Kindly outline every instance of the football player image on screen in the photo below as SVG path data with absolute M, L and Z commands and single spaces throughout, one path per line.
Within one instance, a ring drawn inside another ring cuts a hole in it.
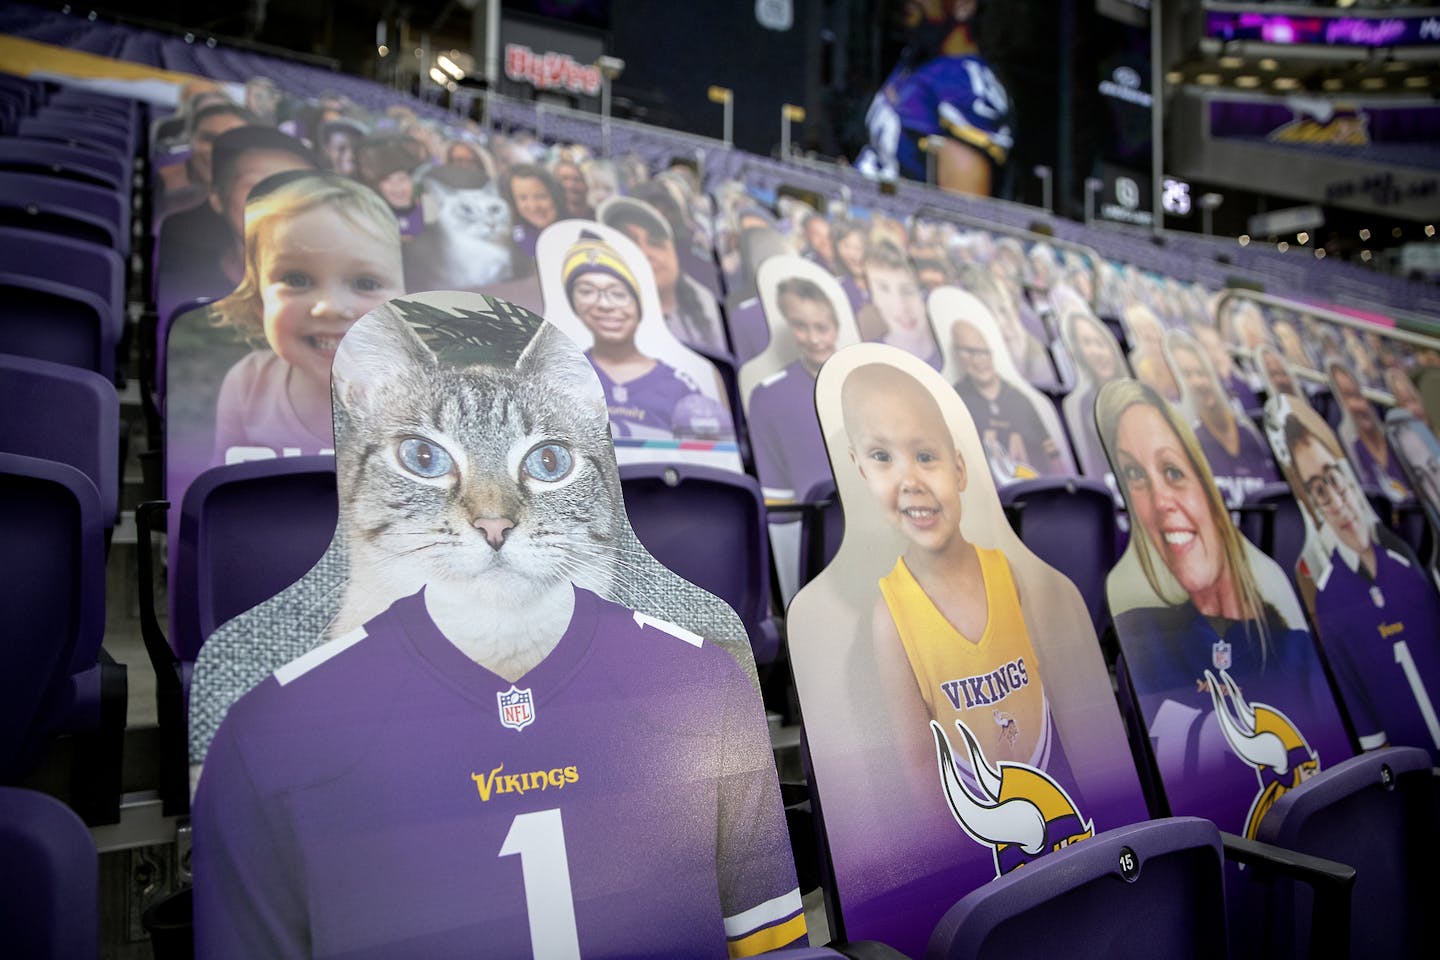
M 393 300 L 363 317 L 340 344 L 333 373 L 340 528 L 330 550 L 348 551 L 350 570 L 336 635 L 277 670 L 231 705 L 207 752 L 194 801 L 196 954 L 208 957 L 415 957 L 746 956 L 805 939 L 805 924 L 763 709 L 746 649 L 728 650 L 708 626 L 696 632 L 611 598 L 648 561 L 629 528 L 599 380 L 577 346 L 561 330 L 504 302 L 473 297 L 449 306 L 432 299 Z M 666 591 L 668 571 L 658 570 L 638 582 L 641 590 Z
M 919 181 L 927 180 L 927 161 L 920 144 L 930 135 L 945 138 L 935 157 L 936 184 L 947 190 L 980 195 L 992 194 L 1012 145 L 1009 98 L 1003 85 L 979 53 L 975 38 L 978 0 L 907 0 L 904 16 L 909 40 L 900 60 L 873 100 L 865 118 L 871 141 L 856 162 L 861 171 L 874 178 L 891 181 L 901 176 Z

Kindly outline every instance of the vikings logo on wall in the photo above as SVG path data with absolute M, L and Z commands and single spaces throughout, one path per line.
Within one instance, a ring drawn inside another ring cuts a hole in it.
M 926 934 L 958 896 L 1022 862 L 1100 829 L 1147 818 L 1143 797 L 1095 637 L 1084 601 L 1073 583 L 1026 549 L 1006 520 L 975 424 L 953 387 L 924 360 L 888 345 L 860 344 L 837 351 L 822 367 L 816 382 L 816 408 L 846 520 L 844 538 L 831 565 L 798 593 L 787 614 L 791 654 L 848 937 L 883 940 L 909 956 L 922 953 Z M 964 746 L 952 753 L 945 733 L 963 730 Z
M 1326 763 L 1334 763 L 1350 754 L 1348 739 L 1301 609 L 1283 571 L 1236 530 L 1195 433 L 1175 408 L 1138 380 L 1123 379 L 1104 386 L 1096 405 L 1096 421 L 1132 521 L 1129 548 L 1107 578 L 1107 594 L 1126 668 L 1172 813 L 1210 818 L 1225 831 L 1252 833 L 1274 799 Z
M 982 796 L 973 796 L 957 771 L 951 744 L 940 724 L 932 722 L 941 780 L 951 812 L 957 823 L 978 843 L 993 846 L 997 878 L 1050 852 L 1056 851 L 1094 835 L 1093 823 L 1083 818 L 1063 786 L 1040 769 L 1023 763 L 1003 762 L 993 768 L 970 730 L 958 718 L 954 723 L 965 740 L 969 761 Z

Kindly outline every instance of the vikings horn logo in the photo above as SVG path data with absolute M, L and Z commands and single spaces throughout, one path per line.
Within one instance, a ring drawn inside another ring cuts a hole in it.
M 1248 813 L 1244 835 L 1254 840 L 1260 822 L 1279 797 L 1320 771 L 1320 761 L 1301 733 L 1287 717 L 1275 708 L 1264 704 L 1248 704 L 1228 672 L 1221 671 L 1219 680 L 1207 669 L 1205 676 L 1220 728 L 1234 753 L 1256 769 L 1260 787 Z M 1227 696 L 1236 709 L 1233 716 L 1225 701 Z
M 1046 854 L 1095 835 L 1092 821 L 1084 820 L 1064 788 L 1042 771 L 1024 763 L 1001 761 L 998 770 L 992 768 L 972 732 L 957 718 L 956 725 L 965 740 L 982 796 L 976 798 L 962 782 L 954 762 L 950 743 L 940 723 L 930 722 L 935 739 L 940 775 L 951 813 L 963 830 L 977 842 L 993 847 L 997 878 Z

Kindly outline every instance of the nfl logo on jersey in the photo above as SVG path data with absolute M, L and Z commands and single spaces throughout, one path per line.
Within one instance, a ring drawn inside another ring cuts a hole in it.
M 532 693 L 530 689 L 520 689 L 512 684 L 511 688 L 507 691 L 497 693 L 500 720 L 503 726 L 520 730 L 532 723 L 535 718 Z

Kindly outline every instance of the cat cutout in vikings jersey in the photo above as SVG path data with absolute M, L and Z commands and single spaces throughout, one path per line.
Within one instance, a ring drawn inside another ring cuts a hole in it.
M 461 490 L 446 494 L 448 479 L 477 466 L 469 449 L 483 443 L 508 465 L 486 496 L 528 511 L 528 521 L 512 516 L 513 528 L 489 519 L 490 533 L 509 553 L 481 544 L 512 571 L 529 569 L 538 579 L 564 577 L 602 597 L 721 644 L 754 683 L 755 673 L 746 630 L 730 607 L 664 568 L 639 544 L 625 516 L 617 478 L 606 472 L 613 455 L 603 414 L 588 395 L 575 397 L 594 383 L 582 369 L 568 392 L 542 395 L 556 375 L 536 366 L 541 357 L 572 348 L 562 333 L 535 315 L 506 301 L 473 294 L 433 293 L 394 300 L 371 315 L 370 327 L 385 319 L 394 350 L 369 363 L 371 381 L 387 384 L 386 402 L 377 408 L 354 375 L 337 380 L 336 426 L 359 438 L 337 458 L 342 524 L 328 551 L 307 575 L 271 600 L 223 625 L 205 643 L 197 662 L 190 706 L 191 763 L 198 766 L 230 704 L 269 674 L 327 640 L 338 638 L 421 586 L 427 565 L 459 583 L 485 568 L 486 555 L 442 550 L 441 540 L 463 545 L 469 521 L 428 514 L 416 505 L 419 492 L 429 491 L 434 505 L 447 496 L 450 511 L 465 509 Z M 496 448 L 504 436 L 513 444 L 545 423 L 580 432 L 590 446 L 569 454 L 575 464 L 594 464 L 581 483 L 571 474 L 549 499 L 551 514 L 524 483 L 541 484 L 527 471 L 559 469 L 555 451 Z M 391 461 L 360 456 L 372 446 L 364 432 L 383 423 L 392 434 L 435 441 L 394 449 L 420 471 L 413 491 L 407 492 Z M 509 403 L 498 402 L 504 383 L 510 384 Z M 356 403 L 373 413 L 357 420 Z M 491 597 L 503 605 L 518 597 Z
M 727 606 L 660 567 L 635 540 L 625 513 L 600 384 L 579 348 L 554 326 L 508 303 L 472 295 L 448 294 L 396 300 L 371 311 L 348 332 L 334 359 L 334 398 L 340 528 L 348 569 L 342 580 L 319 568 L 289 592 L 340 594 L 329 630 L 231 704 L 208 747 L 193 804 L 196 953 L 210 957 L 395 955 L 455 956 L 482 948 L 495 956 L 748 956 L 805 939 L 806 929 L 766 723 L 747 643 L 723 643 Z M 246 639 L 258 645 L 296 627 L 285 601 L 251 611 Z M 195 697 L 213 697 L 213 677 L 200 673 Z M 614 907 L 620 900 L 645 904 L 643 919 Z

